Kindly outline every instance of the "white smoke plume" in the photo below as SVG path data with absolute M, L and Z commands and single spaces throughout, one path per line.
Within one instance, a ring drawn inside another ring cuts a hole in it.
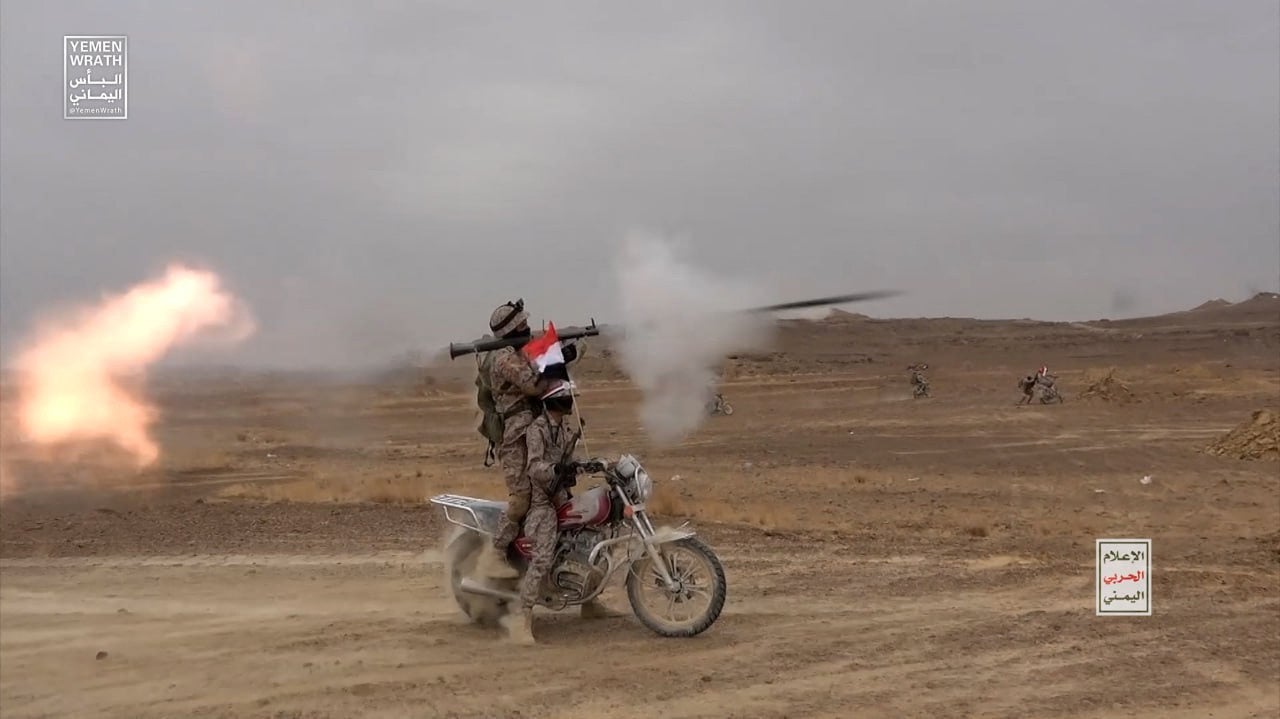
M 94 306 L 78 308 L 46 320 L 23 343 L 12 365 L 16 387 L 14 411 L 21 440 L 39 449 L 105 441 L 124 451 L 139 469 L 155 463 L 161 452 L 149 431 L 158 413 L 139 388 L 146 369 L 174 348 L 203 339 L 235 344 L 253 334 L 256 325 L 245 307 L 222 288 L 219 278 L 211 272 L 173 265 L 162 277 L 136 285 L 121 294 L 105 297 Z
M 621 296 L 623 335 L 615 340 L 622 368 L 642 392 L 641 421 L 649 437 L 658 445 L 670 445 L 691 434 L 707 417 L 705 408 L 718 373 L 730 353 L 766 346 L 771 337 L 771 317 L 737 311 L 762 304 L 756 288 L 746 282 L 729 280 L 694 267 L 678 257 L 671 243 L 650 233 L 634 232 L 627 237 L 615 269 Z

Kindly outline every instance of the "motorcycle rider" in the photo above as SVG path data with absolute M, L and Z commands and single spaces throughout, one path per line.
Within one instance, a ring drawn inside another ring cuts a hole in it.
M 923 363 L 909 365 L 907 368 L 911 372 L 910 381 L 913 388 L 923 387 L 927 387 L 927 381 L 923 375 L 923 371 L 928 368 L 928 364 Z
M 578 467 L 571 457 L 579 437 L 563 419 L 574 411 L 573 386 L 570 382 L 559 381 L 541 397 L 543 412 L 531 422 L 525 433 L 527 452 L 527 479 L 531 491 L 529 507 L 524 523 L 526 537 L 533 542 L 532 557 L 519 586 L 521 609 L 519 615 L 510 614 L 502 620 L 513 642 L 523 645 L 535 644 L 532 632 L 532 617 L 541 586 L 554 558 L 558 532 L 557 507 L 569 499 L 567 489 L 560 484 L 560 478 L 575 475 Z M 594 600 L 581 605 L 582 618 L 599 618 L 613 615 L 601 603 Z
M 502 441 L 496 452 L 508 492 L 508 506 L 491 546 L 486 547 L 479 559 L 476 569 L 482 574 L 497 578 L 516 578 L 520 573 L 506 561 L 507 549 L 519 532 L 521 523 L 530 507 L 530 489 L 526 469 L 527 464 L 525 434 L 534 419 L 534 402 L 549 389 L 550 381 L 539 377 L 536 369 L 516 346 L 495 350 L 490 369 L 490 384 L 496 409 L 503 417 Z M 522 299 L 496 308 L 491 315 L 489 327 L 495 337 L 530 339 L 532 334 Z M 566 361 L 571 360 L 571 348 L 565 346 Z
M 723 397 L 721 393 L 717 391 L 717 387 L 713 384 L 708 384 L 703 392 L 706 396 L 705 409 L 707 413 L 713 415 L 721 411 L 723 402 Z
M 1047 366 L 1042 366 L 1035 377 L 1036 385 L 1042 387 L 1042 398 L 1047 397 L 1053 397 L 1057 395 L 1057 391 L 1055 387 L 1056 376 L 1048 374 L 1047 370 Z
M 719 388 L 724 380 L 724 374 L 722 369 L 714 369 L 711 377 L 705 385 L 703 390 L 705 398 L 705 409 L 708 415 L 712 415 L 723 412 L 724 400 L 723 395 Z
M 1047 366 L 1041 366 L 1038 371 L 1035 378 L 1036 384 L 1048 388 L 1053 388 L 1056 376 L 1047 374 Z

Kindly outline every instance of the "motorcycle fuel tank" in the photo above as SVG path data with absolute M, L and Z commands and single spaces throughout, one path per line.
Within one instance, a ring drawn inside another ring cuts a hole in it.
M 600 486 L 586 491 L 557 508 L 557 521 L 560 531 L 605 523 L 610 516 L 611 502 L 608 488 Z M 525 535 L 522 528 L 514 543 L 517 552 L 527 559 L 532 557 L 533 541 Z
M 559 528 L 566 529 L 599 524 L 604 522 L 608 519 L 611 505 L 608 489 L 602 485 L 588 490 L 574 497 L 568 502 L 560 506 L 557 511 Z

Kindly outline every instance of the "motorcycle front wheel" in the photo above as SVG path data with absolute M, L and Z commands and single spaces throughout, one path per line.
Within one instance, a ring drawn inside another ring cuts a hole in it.
M 663 637 L 692 637 L 708 629 L 720 615 L 727 596 L 727 586 L 723 567 L 717 555 L 705 544 L 695 537 L 688 537 L 661 546 L 660 552 L 669 572 L 679 586 L 674 590 L 668 589 L 651 556 L 645 556 L 631 566 L 626 582 L 628 599 L 637 618 L 650 630 Z
M 725 401 L 722 406 L 722 410 L 723 414 L 727 416 L 733 414 L 733 408 L 731 404 Z

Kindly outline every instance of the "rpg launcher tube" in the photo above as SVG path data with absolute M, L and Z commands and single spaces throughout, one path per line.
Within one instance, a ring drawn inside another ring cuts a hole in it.
M 489 352 L 506 347 L 520 347 L 528 342 L 533 338 L 494 338 L 477 340 L 469 343 L 451 343 L 449 347 L 450 358 L 455 359 L 460 356 L 469 354 Z M 592 336 L 599 336 L 601 329 L 593 322 L 589 327 L 568 327 L 561 329 L 557 329 L 557 337 L 562 340 L 572 340 Z M 541 332 L 533 337 L 541 336 Z

